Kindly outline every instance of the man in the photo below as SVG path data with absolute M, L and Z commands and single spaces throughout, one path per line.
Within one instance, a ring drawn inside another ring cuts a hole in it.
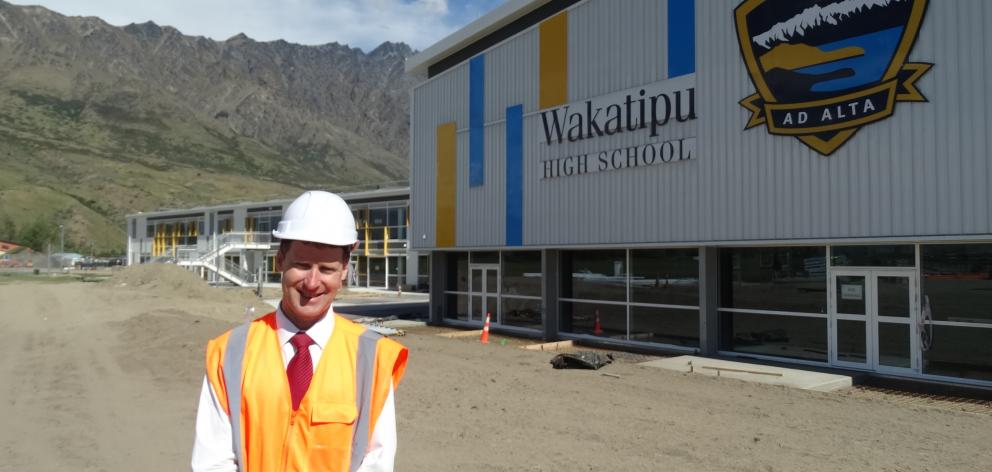
M 333 313 L 333 301 L 347 276 L 350 252 L 358 247 L 356 226 L 349 206 L 338 196 L 327 192 L 309 191 L 297 198 L 287 209 L 273 235 L 282 240 L 275 261 L 282 274 L 282 298 L 278 310 L 236 328 L 209 342 L 207 349 L 206 374 L 200 398 L 191 468 L 196 471 L 392 471 L 396 447 L 395 415 L 393 393 L 406 368 L 407 349 Z

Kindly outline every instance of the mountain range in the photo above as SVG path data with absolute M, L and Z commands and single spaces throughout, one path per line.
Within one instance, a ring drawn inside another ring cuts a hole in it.
M 176 29 L 149 22 L 116 27 L 94 17 L 68 17 L 36 6 L 16 6 L 0 0 L 0 239 L 38 246 L 53 239 L 55 228 L 64 223 L 66 246 L 85 253 L 122 252 L 126 241 L 123 215 L 159 209 L 292 197 L 306 187 L 344 191 L 364 187 L 405 185 L 408 173 L 409 91 L 415 80 L 404 73 L 404 60 L 415 52 L 403 43 L 385 42 L 370 52 L 335 43 L 309 47 L 281 41 L 257 42 L 241 33 L 224 41 L 185 35 Z

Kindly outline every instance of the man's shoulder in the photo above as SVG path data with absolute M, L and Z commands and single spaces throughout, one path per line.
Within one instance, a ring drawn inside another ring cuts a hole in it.
M 273 311 L 250 321 L 249 326 L 249 330 L 259 329 L 265 327 L 275 329 L 276 325 L 276 311 Z M 234 329 L 242 325 L 240 324 L 232 327 L 209 341 L 209 346 L 218 346 L 225 345 L 227 341 Z
M 354 336 L 360 336 L 366 329 L 364 326 L 349 319 L 340 314 L 341 313 L 333 313 L 334 319 L 334 329 L 335 331 L 339 330 L 344 333 Z
M 340 314 L 335 313 L 335 330 L 339 329 L 352 336 L 357 337 L 367 332 L 373 333 L 378 339 L 380 343 L 391 344 L 402 347 L 399 343 L 385 336 L 370 330 L 361 324 L 357 323 L 346 318 Z

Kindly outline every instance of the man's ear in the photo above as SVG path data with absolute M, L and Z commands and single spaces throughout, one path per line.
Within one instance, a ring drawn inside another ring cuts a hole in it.
M 353 245 L 350 252 L 352 252 L 352 253 L 358 250 L 359 246 L 361 245 L 361 241 L 356 241 Z
M 283 272 L 284 253 L 281 248 L 277 252 L 275 257 L 275 261 L 276 269 L 279 273 Z

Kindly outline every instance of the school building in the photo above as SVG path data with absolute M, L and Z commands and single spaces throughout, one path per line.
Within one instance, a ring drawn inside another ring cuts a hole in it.
M 990 158 L 992 51 L 986 34 L 992 11 L 983 0 L 940 2 L 919 0 L 511 0 L 408 60 L 407 71 L 421 81 L 412 91 L 411 133 L 410 246 L 430 258 L 431 321 L 452 326 L 479 327 L 488 313 L 496 330 L 549 339 L 573 339 L 626 348 L 754 358 L 953 383 L 992 387 L 992 164 Z
M 211 282 L 250 286 L 261 284 L 279 284 L 281 275 L 274 263 L 279 241 L 273 240 L 272 230 L 276 228 L 285 208 L 292 202 L 293 198 L 259 202 L 245 202 L 204 207 L 155 211 L 127 215 L 128 241 L 128 265 L 144 263 L 174 263 L 195 270 Z M 361 247 L 351 255 L 349 281 L 350 287 L 397 290 L 427 290 L 429 258 L 409 249 L 409 189 L 404 187 L 373 190 L 340 194 L 351 207 L 356 222 Z

